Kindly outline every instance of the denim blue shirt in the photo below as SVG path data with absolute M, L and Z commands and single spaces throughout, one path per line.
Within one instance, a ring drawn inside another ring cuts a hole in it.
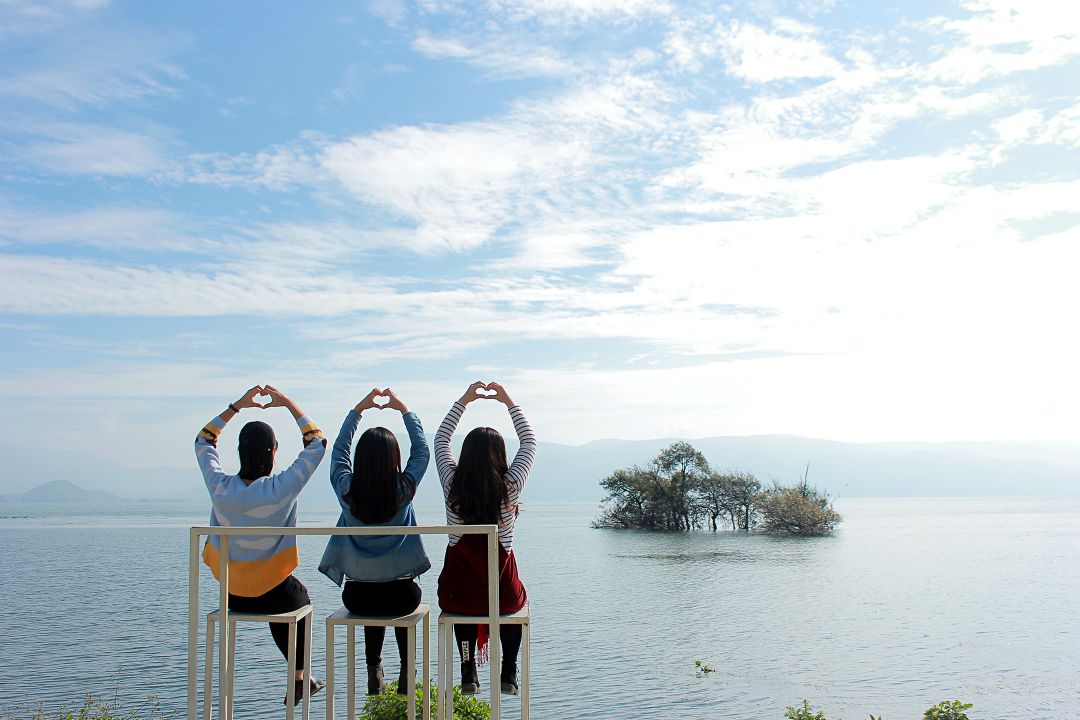
M 384 536 L 332 536 L 320 561 L 319 570 L 340 586 L 345 579 L 369 582 L 384 582 L 406 578 L 415 578 L 430 568 L 430 562 L 425 552 L 419 535 L 388 535 Z M 427 468 L 430 455 L 420 421 L 414 413 L 408 411 L 403 417 L 410 439 L 410 455 L 400 479 L 403 501 L 396 514 L 380 526 L 416 526 L 416 521 L 412 503 L 412 497 Z M 333 446 L 330 479 L 342 509 L 337 527 L 363 527 L 367 525 L 352 514 L 345 498 L 352 482 L 352 440 L 361 417 L 355 410 L 348 413 Z

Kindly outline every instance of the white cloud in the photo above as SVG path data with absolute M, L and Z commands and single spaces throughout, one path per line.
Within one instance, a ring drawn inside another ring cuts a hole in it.
M 183 73 L 170 59 L 182 44 L 177 38 L 146 32 L 138 34 L 107 30 L 80 30 L 67 31 L 63 43 L 52 43 L 19 65 L 19 70 L 0 75 L 0 98 L 34 102 L 70 110 L 82 105 L 103 106 L 119 101 L 137 101 L 151 96 L 175 94 L 175 83 L 184 77 Z
M 167 167 L 169 162 L 166 144 L 159 136 L 98 125 L 70 123 L 45 123 L 26 128 L 24 135 L 39 138 L 21 145 L 17 152 L 17 157 L 42 169 L 60 174 L 85 174 L 115 176 L 148 176 Z
M 445 37 L 434 37 L 422 31 L 411 44 L 413 50 L 427 57 L 438 59 L 458 59 L 485 70 L 491 79 L 504 79 L 539 76 L 564 76 L 576 73 L 579 69 L 573 62 L 561 56 L 552 47 L 534 44 L 523 45 L 517 41 L 509 42 L 502 40 L 488 41 L 472 46 L 460 39 Z
M 522 126 L 474 123 L 455 126 L 401 127 L 328 145 L 319 161 L 356 197 L 387 207 L 418 225 L 412 241 L 418 251 L 469 249 L 485 243 L 500 225 L 532 212 L 530 207 L 540 201 L 545 192 L 557 192 L 559 178 L 587 161 L 585 149 L 568 140 L 551 140 Z
M 750 82 L 759 83 L 787 79 L 826 78 L 835 76 L 841 72 L 841 65 L 827 53 L 826 49 L 814 36 L 814 29 L 809 26 L 780 19 L 774 22 L 773 32 L 739 20 L 718 28 L 719 53 L 725 63 L 730 74 Z
M 158 209 L 105 207 L 70 213 L 44 212 L 39 208 L 29 209 L 6 204 L 0 216 L 0 237 L 12 239 L 30 245 L 62 244 L 67 245 L 88 245 L 111 248 L 138 248 L 148 251 L 167 249 L 182 250 L 195 250 L 195 245 L 191 239 L 183 237 L 176 229 L 180 224 L 179 218 L 172 212 Z

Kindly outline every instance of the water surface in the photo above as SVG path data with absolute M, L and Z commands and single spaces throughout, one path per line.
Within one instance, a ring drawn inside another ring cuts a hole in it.
M 664 534 L 590 529 L 594 505 L 529 504 L 520 518 L 517 543 L 520 568 L 533 605 L 533 707 L 536 718 L 782 718 L 784 707 L 808 698 L 831 719 L 883 714 L 890 720 L 921 717 L 922 709 L 943 698 L 974 702 L 973 719 L 1080 718 L 1080 564 L 1080 499 L 856 499 L 837 503 L 846 520 L 833 538 L 793 539 L 726 533 Z M 0 569 L 8 605 L 0 617 L 0 714 L 44 702 L 48 707 L 79 700 L 86 691 L 111 696 L 118 682 L 120 696 L 132 702 L 154 692 L 168 708 L 183 712 L 186 676 L 187 527 L 207 521 L 204 507 L 138 505 L 119 509 L 0 508 Z M 240 630 L 237 716 L 280 717 L 284 666 L 264 627 Z M 325 539 L 302 537 L 300 577 L 312 593 L 317 619 L 313 655 L 319 676 L 325 655 L 321 619 L 341 605 L 336 587 L 314 569 Z M 426 537 L 434 568 L 420 580 L 427 600 L 432 601 L 446 539 Z M 302 523 L 333 525 L 334 508 L 301 506 Z M 216 608 L 217 583 L 202 569 L 202 609 Z M 420 507 L 420 521 L 443 522 L 439 507 Z M 695 677 L 695 659 L 702 659 L 717 671 L 706 677 Z M 517 701 L 505 699 L 504 716 L 517 717 Z M 320 718 L 325 708 L 318 695 L 312 709 Z M 396 662 L 388 660 L 388 676 L 396 676 Z

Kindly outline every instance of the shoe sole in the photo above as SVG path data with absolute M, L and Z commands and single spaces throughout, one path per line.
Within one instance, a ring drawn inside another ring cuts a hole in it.
M 507 695 L 511 695 L 515 696 L 519 694 L 519 687 L 510 683 L 505 682 L 501 683 L 501 684 L 501 688 L 502 694 Z
M 466 695 L 476 695 L 479 691 L 479 684 L 475 683 L 463 683 L 461 686 L 461 694 Z

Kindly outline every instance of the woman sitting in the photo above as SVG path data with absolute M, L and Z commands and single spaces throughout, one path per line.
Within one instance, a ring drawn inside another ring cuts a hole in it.
M 210 522 L 213 527 L 260 526 L 296 527 L 297 498 L 322 460 L 326 443 L 322 432 L 289 398 L 272 386 L 255 386 L 206 425 L 196 438 L 195 451 L 212 503 Z M 290 612 L 310 603 L 307 588 L 290 573 L 300 565 L 295 535 L 275 536 L 238 536 L 230 539 L 228 608 L 238 612 L 269 614 Z M 278 443 L 272 427 L 260 421 L 249 422 L 240 431 L 238 448 L 240 467 L 238 474 L 226 474 L 221 467 L 217 447 L 218 438 L 226 424 L 242 409 L 281 407 L 289 409 L 300 428 L 304 447 L 295 461 L 284 471 L 272 475 Z M 305 693 L 303 682 L 308 617 L 298 625 L 295 644 L 297 666 L 295 678 L 295 703 L 299 703 Z M 203 559 L 220 581 L 220 536 L 209 536 L 204 548 Z M 288 658 L 288 628 L 283 624 L 270 623 L 270 631 L 281 653 Z M 310 690 L 312 695 L 324 686 L 312 677 Z M 259 404 L 254 398 L 264 394 L 271 399 L 265 404 Z
M 359 527 L 376 525 L 416 526 L 412 500 L 429 463 L 429 453 L 420 420 L 389 390 L 373 389 L 345 418 L 332 451 L 331 482 L 342 509 L 337 527 Z M 351 613 L 369 616 L 403 616 L 415 611 L 421 600 L 421 590 L 415 579 L 431 567 L 418 535 L 332 536 L 318 568 L 339 586 L 344 582 L 342 602 Z M 410 438 L 410 456 L 403 473 L 399 448 L 394 435 L 384 427 L 373 427 L 362 434 L 351 457 L 352 440 L 364 411 L 382 409 L 375 401 L 379 396 L 389 399 L 383 407 L 400 411 Z M 365 626 L 364 632 L 369 694 L 382 694 L 386 688 L 381 658 L 386 628 L 379 626 Z M 400 661 L 397 692 L 406 695 L 409 682 L 406 628 L 396 627 L 395 635 Z
M 448 524 L 497 524 L 499 528 L 499 576 L 500 614 L 519 611 L 528 599 L 519 577 L 512 545 L 518 509 L 518 499 L 528 477 L 536 453 L 536 443 L 532 428 L 521 410 L 498 383 L 476 382 L 454 403 L 435 436 L 434 445 L 437 467 L 444 492 Z M 438 584 L 439 603 L 442 610 L 459 614 L 488 615 L 486 537 L 473 534 L 461 536 L 451 534 Z M 520 445 L 512 464 L 507 465 L 505 444 L 501 435 L 490 427 L 475 427 L 464 439 L 459 462 L 455 462 L 451 448 L 451 437 L 469 402 L 485 398 L 502 402 L 508 408 Z M 476 665 L 478 638 L 483 658 L 486 644 L 486 625 L 455 625 L 455 631 L 461 656 L 461 685 L 463 694 L 475 694 L 479 689 Z M 502 647 L 501 688 L 504 693 L 516 695 L 518 691 L 517 658 L 522 636 L 521 625 L 500 625 Z

